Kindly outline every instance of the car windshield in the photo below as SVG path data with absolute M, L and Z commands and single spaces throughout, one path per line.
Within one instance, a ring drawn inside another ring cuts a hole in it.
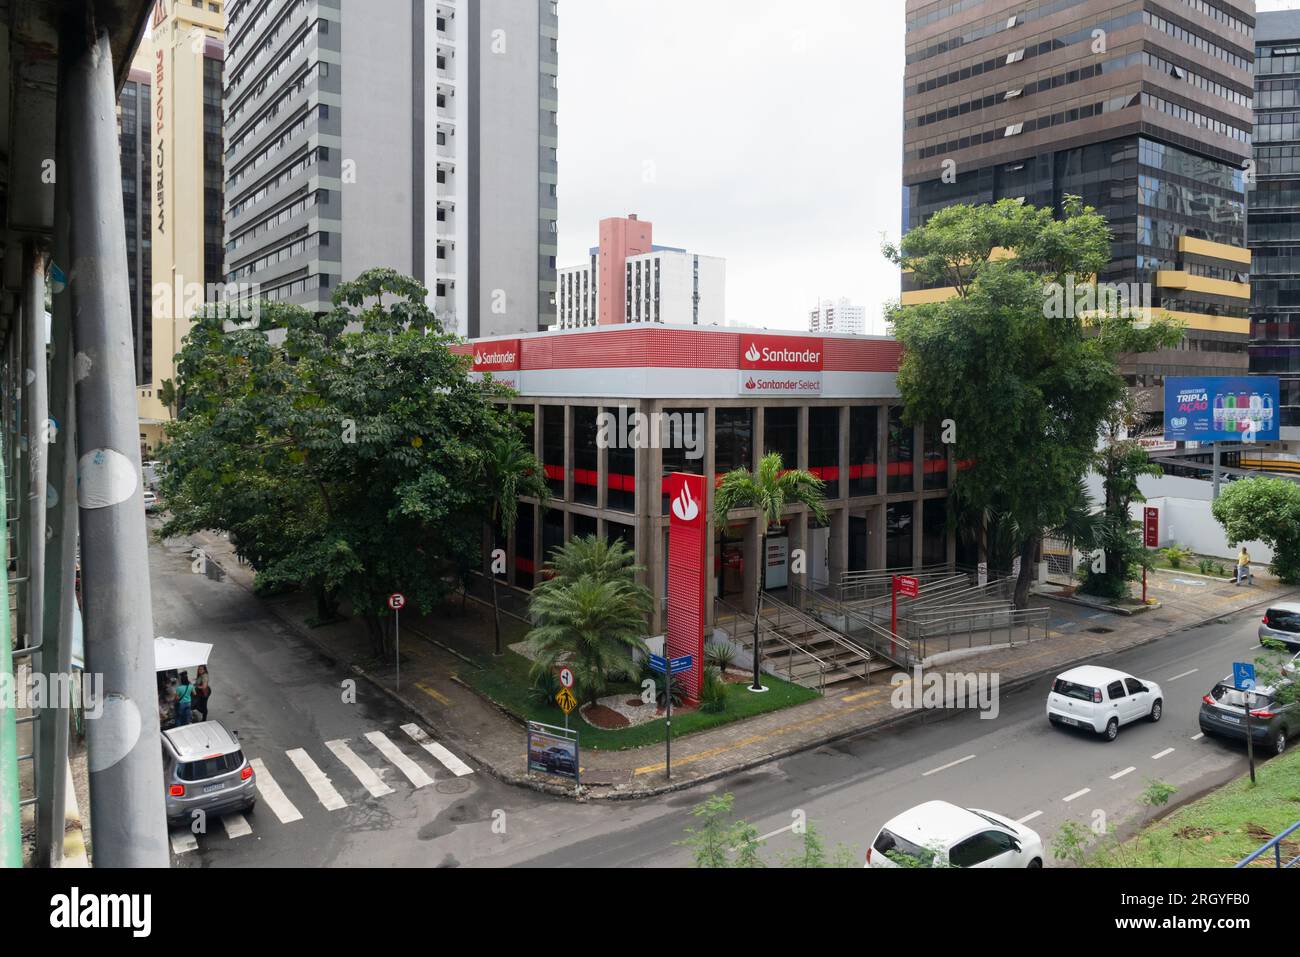
M 187 781 L 195 781 L 204 780 L 237 770 L 244 764 L 243 752 L 238 750 L 229 754 L 210 756 L 200 760 L 180 764 L 177 772 L 179 779 Z
M 999 827 L 1004 828 L 1010 831 L 1016 830 L 1012 825 L 989 814 L 973 809 L 967 809 L 972 813 L 977 815 L 987 821 Z
M 900 837 L 887 829 L 882 829 L 873 845 L 874 850 L 897 862 L 897 857 L 901 856 L 913 859 L 920 866 L 929 867 L 935 858 L 935 851 L 924 848 Z
M 1055 693 L 1065 696 L 1089 702 L 1093 701 L 1095 689 L 1058 678 L 1055 683 L 1054 688 Z

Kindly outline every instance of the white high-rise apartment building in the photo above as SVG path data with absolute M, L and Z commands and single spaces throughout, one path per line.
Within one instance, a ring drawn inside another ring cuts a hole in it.
M 327 310 L 334 287 L 372 267 L 389 267 L 423 281 L 445 328 L 468 337 L 535 332 L 554 324 L 556 307 L 558 2 L 546 0 L 228 0 L 225 75 L 225 268 L 228 282 L 257 283 L 263 296 Z
M 865 308 L 853 304 L 846 298 L 841 298 L 837 303 L 825 299 L 818 308 L 811 311 L 809 321 L 809 331 L 815 333 L 865 335 L 866 327 Z
M 626 257 L 622 272 L 624 288 L 622 316 L 599 316 L 599 250 L 593 248 L 589 264 L 559 269 L 559 318 L 556 327 L 564 329 L 623 323 L 655 323 L 676 325 L 725 326 L 726 259 L 694 254 L 681 249 L 654 247 L 651 252 Z

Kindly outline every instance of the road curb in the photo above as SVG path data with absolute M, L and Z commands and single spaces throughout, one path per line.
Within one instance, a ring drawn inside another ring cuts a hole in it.
M 945 720 L 962 712 L 958 709 L 914 709 L 854 728 L 839 730 L 814 739 L 797 742 L 690 779 L 651 787 L 594 793 L 584 787 L 576 793 L 573 788 L 550 784 L 520 773 L 501 768 L 481 757 L 455 733 L 449 733 L 417 703 L 388 687 L 360 665 L 348 663 L 348 669 L 366 680 L 391 699 L 427 723 L 436 727 L 479 768 L 506 784 L 580 802 L 601 801 L 634 801 L 683 791 L 786 758 L 855 737 L 881 732 L 912 723 Z M 1120 650 L 1101 651 L 1060 662 L 1002 684 L 1001 692 L 1013 693 L 1051 674 L 1075 667 L 1104 656 L 1143 647 L 1184 632 L 1300 594 L 1300 590 L 1293 590 L 1236 609 L 1189 622 L 1141 640 Z M 279 612 L 275 606 L 260 599 L 250 588 L 227 574 L 229 580 L 259 600 L 283 624 L 327 658 L 338 662 L 339 655 L 304 629 L 299 623 Z M 473 693 L 523 730 L 525 726 L 516 716 L 454 675 L 451 679 Z M 418 637 L 465 661 L 470 660 L 416 630 Z M 209 560 L 221 565 L 218 561 L 209 554 Z

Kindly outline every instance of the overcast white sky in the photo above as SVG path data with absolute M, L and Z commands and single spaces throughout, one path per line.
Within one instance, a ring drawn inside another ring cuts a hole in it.
M 562 0 L 560 7 L 560 266 L 583 263 L 603 217 L 635 213 L 654 222 L 656 242 L 728 259 L 727 315 L 732 322 L 775 328 L 806 328 L 807 314 L 819 298 L 850 297 L 868 310 L 868 331 L 883 333 L 882 304 L 898 295 L 898 273 L 878 253 L 882 235 L 898 238 L 901 218 L 903 0 Z M 1300 0 L 1260 0 L 1259 10 L 1300 8 Z
M 898 238 L 901 216 L 901 127 L 904 19 L 902 0 L 562 0 L 560 7 L 559 221 L 561 266 L 584 263 L 601 218 L 636 213 L 655 224 L 655 242 L 728 259 L 727 314 L 732 322 L 775 328 L 806 328 L 808 313 L 820 298 L 848 297 L 867 307 L 869 323 L 898 291 L 898 273 L 879 253 L 882 232 Z

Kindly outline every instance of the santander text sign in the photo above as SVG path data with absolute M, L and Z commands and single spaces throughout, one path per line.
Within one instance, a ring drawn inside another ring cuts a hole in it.
M 783 371 L 822 371 L 824 364 L 824 342 L 820 338 L 758 335 L 742 335 L 740 339 L 740 368 L 744 370 Z
M 473 364 L 473 372 L 491 372 L 518 371 L 521 367 L 521 344 L 519 339 L 474 343 Z

